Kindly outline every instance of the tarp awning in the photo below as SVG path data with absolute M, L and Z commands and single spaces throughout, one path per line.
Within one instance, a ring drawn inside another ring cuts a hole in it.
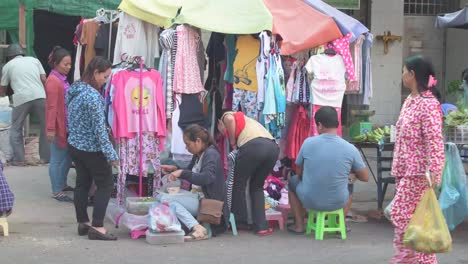
M 302 0 L 308 5 L 317 10 L 328 16 L 332 17 L 335 21 L 340 29 L 342 34 L 346 35 L 351 32 L 353 35 L 350 42 L 354 42 L 360 35 L 369 32 L 369 29 L 360 22 L 352 17 L 347 15 L 339 10 L 329 5 L 323 1 L 319 0 Z
M 264 0 L 265 5 L 267 6 L 273 17 L 273 33 L 280 35 L 283 40 L 281 44 L 281 52 L 285 55 L 290 55 L 300 51 L 310 49 L 342 37 L 342 35 L 335 21 L 330 17 L 325 15 L 311 7 L 301 0 Z
M 437 28 L 453 28 L 468 29 L 468 3 L 464 8 L 456 12 L 452 13 L 445 14 L 437 17 L 435 24 L 436 29 Z
M 175 18 L 175 23 L 180 24 L 186 23 L 199 28 L 214 32 L 230 34 L 249 34 L 258 33 L 264 30 L 272 30 L 273 19 L 270 13 L 264 4 L 262 0 L 189 0 L 184 2 L 180 14 Z
M 149 23 L 160 26 L 166 28 L 171 26 L 173 18 L 175 18 L 179 9 L 182 5 L 182 0 L 160 0 L 156 1 L 140 0 L 124 0 L 119 4 L 119 9 L 130 15 L 138 18 Z

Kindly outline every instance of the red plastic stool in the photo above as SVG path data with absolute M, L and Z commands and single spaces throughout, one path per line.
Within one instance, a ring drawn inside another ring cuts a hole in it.
M 280 230 L 284 230 L 284 219 L 282 213 L 278 211 L 271 209 L 270 209 L 265 212 L 266 214 L 266 220 L 269 221 L 277 221 Z

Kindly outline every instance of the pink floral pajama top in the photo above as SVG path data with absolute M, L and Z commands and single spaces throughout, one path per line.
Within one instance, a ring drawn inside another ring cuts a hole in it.
M 444 165 L 444 145 L 442 133 L 442 113 L 439 102 L 430 91 L 424 91 L 421 95 L 414 97 L 409 96 L 404 102 L 397 125 L 397 135 L 394 152 L 394 156 L 391 174 L 398 178 L 414 176 L 424 176 L 427 169 L 437 175 L 436 185 L 440 183 L 442 170 Z

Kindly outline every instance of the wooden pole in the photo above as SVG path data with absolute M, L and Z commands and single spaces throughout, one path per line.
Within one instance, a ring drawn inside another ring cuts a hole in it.
M 25 46 L 26 44 L 26 16 L 25 7 L 24 3 L 20 3 L 19 8 L 19 41 L 20 45 Z
M 25 7 L 24 3 L 20 3 L 19 6 L 19 43 L 23 48 L 27 48 L 26 43 L 26 16 Z M 30 116 L 29 114 L 26 118 L 25 122 L 24 131 L 24 135 L 25 137 L 29 137 L 30 131 Z

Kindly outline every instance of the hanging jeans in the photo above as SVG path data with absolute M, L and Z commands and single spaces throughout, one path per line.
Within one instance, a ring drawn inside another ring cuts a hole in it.
M 57 138 L 50 144 L 50 150 L 51 156 L 50 154 L 49 174 L 51 182 L 52 189 L 52 193 L 56 194 L 62 191 L 66 187 L 67 183 L 67 177 L 71 164 L 71 158 L 69 152 L 68 147 L 61 148 L 57 143 Z
M 234 214 L 240 223 L 254 224 L 256 231 L 262 231 L 268 228 L 265 213 L 265 199 L 263 189 L 264 181 L 271 172 L 277 160 L 279 153 L 279 148 L 275 141 L 267 138 L 255 138 L 240 147 L 238 152 L 235 166 L 232 202 L 232 206 L 231 210 Z
M 113 179 L 111 166 L 102 152 L 88 152 L 82 151 L 70 146 L 70 153 L 76 169 L 77 175 L 74 196 L 74 201 L 77 219 L 78 223 L 84 223 L 89 222 L 88 211 L 87 213 L 88 201 L 88 194 L 93 180 L 97 187 L 97 188 L 94 198 L 94 205 L 92 225 L 94 227 L 103 227 L 103 223 L 106 211 L 111 195 L 113 188 Z

